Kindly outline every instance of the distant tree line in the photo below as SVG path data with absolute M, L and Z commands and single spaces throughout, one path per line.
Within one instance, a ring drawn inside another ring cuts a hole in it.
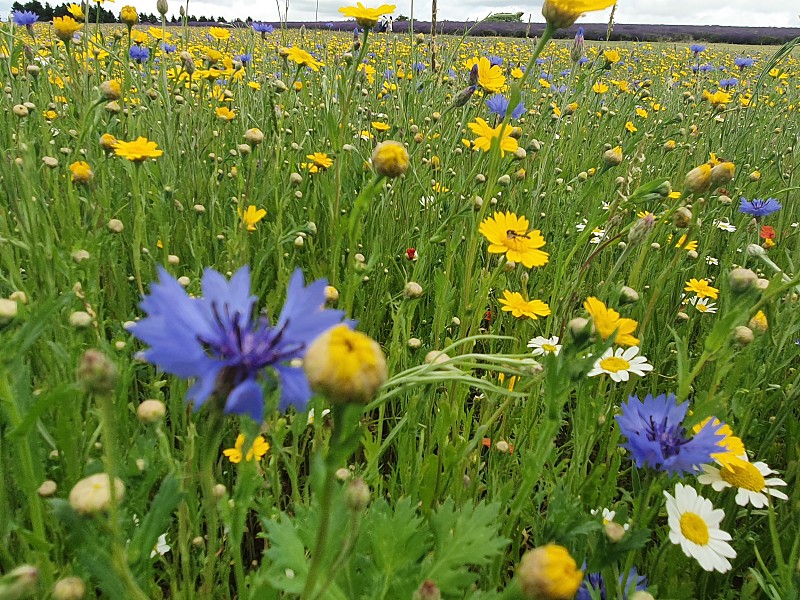
M 24 3 L 16 1 L 11 5 L 11 10 L 28 11 L 37 14 L 40 22 L 49 22 L 55 17 L 62 17 L 70 14 L 67 8 L 69 2 L 53 6 L 48 2 L 43 3 L 38 0 L 30 0 Z M 97 22 L 99 13 L 99 23 L 119 23 L 118 14 L 106 9 L 92 1 L 88 6 L 84 5 L 83 8 L 87 22 Z M 212 22 L 224 24 L 229 23 L 222 15 L 215 19 L 213 15 L 207 18 L 204 14 L 199 16 L 189 15 L 187 21 L 192 22 Z M 160 17 L 152 13 L 139 13 L 139 19 L 141 23 L 160 23 Z M 231 22 L 232 25 L 252 24 L 252 19 L 248 16 L 245 20 L 237 19 Z M 178 16 L 173 15 L 166 20 L 172 24 L 178 24 L 182 21 Z M 80 4 L 80 0 L 75 1 Z

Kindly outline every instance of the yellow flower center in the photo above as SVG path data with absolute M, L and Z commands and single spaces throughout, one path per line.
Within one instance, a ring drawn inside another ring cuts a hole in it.
M 552 344 L 546 343 L 541 346 L 542 350 L 546 351 L 547 352 L 555 352 L 557 351 L 557 347 Z
M 600 367 L 607 372 L 615 373 L 621 371 L 626 370 L 630 367 L 630 363 L 626 360 L 622 358 L 613 356 L 600 360 Z
M 691 512 L 685 512 L 680 519 L 680 525 L 681 533 L 689 540 L 699 545 L 706 545 L 710 538 L 707 525 L 701 517 L 695 513 Z
M 721 478 L 733 486 L 755 492 L 762 492 L 766 487 L 765 479 L 758 469 L 750 463 L 742 461 L 742 462 L 723 467 L 720 472 Z
M 697 310 L 700 312 L 707 312 L 708 310 L 708 306 L 704 304 L 698 303 L 695 305 Z

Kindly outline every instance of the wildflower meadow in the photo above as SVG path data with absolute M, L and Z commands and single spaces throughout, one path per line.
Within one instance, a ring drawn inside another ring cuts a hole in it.
M 800 495 L 797 491 L 800 427 L 800 38 L 783 46 L 589 42 L 578 28 L 582 14 L 610 7 L 614 0 L 546 0 L 541 11 L 547 27 L 539 38 L 496 38 L 377 31 L 380 19 L 397 14 L 395 5 L 341 7 L 354 30 L 288 28 L 260 22 L 202 27 L 167 25 L 167 1 L 159 0 L 160 25 L 141 24 L 135 7 L 117 6 L 119 24 L 93 23 L 79 3 L 49 23 L 19 9 L 0 25 L 0 66 L 4 96 L 0 136 L 0 600 L 21 598 L 399 600 L 794 599 L 800 597 Z M 575 31 L 574 40 L 553 40 L 563 30 Z

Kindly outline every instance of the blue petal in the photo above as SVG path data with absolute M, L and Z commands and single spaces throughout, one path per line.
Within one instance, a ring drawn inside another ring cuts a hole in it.
M 246 379 L 232 390 L 226 402 L 225 411 L 228 414 L 244 414 L 249 416 L 259 424 L 263 421 L 264 407 L 263 392 L 261 386 L 253 379 Z
M 198 378 L 194 385 L 187 391 L 186 402 L 194 402 L 194 410 L 197 411 L 207 400 L 211 396 L 215 389 L 219 372 L 223 366 L 213 365 L 207 365 L 208 367 L 204 374 Z
M 313 394 L 305 374 L 302 368 L 276 365 L 275 368 L 279 375 L 280 383 L 280 410 L 284 410 L 293 405 L 298 411 L 304 410 Z

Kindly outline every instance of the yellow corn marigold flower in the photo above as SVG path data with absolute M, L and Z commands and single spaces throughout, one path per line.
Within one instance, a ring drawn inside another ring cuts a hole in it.
M 505 84 L 505 77 L 500 66 L 496 65 L 492 65 L 487 57 L 480 57 L 477 62 L 478 68 L 478 83 L 483 89 L 489 92 L 499 92 Z
M 329 168 L 333 165 L 333 160 L 325 153 L 318 153 L 309 154 L 306 158 L 311 161 L 316 168 L 322 170 Z
M 501 156 L 504 156 L 505 152 L 515 152 L 518 148 L 518 143 L 516 139 L 511 136 L 513 128 L 508 124 L 501 124 L 493 128 L 483 119 L 479 117 L 476 121 L 468 124 L 471 131 L 478 136 L 473 142 L 473 148 L 482 150 L 487 153 L 491 148 L 493 138 L 500 138 L 500 146 Z
M 545 18 L 548 24 L 559 29 L 569 27 L 583 14 L 587 12 L 603 10 L 616 4 L 616 0 L 545 0 L 542 10 L 542 14 Z
M 711 286 L 709 279 L 698 279 L 692 278 L 686 282 L 686 286 L 684 290 L 689 292 L 693 292 L 700 298 L 708 297 L 714 299 L 718 299 L 719 290 Z
M 387 140 L 377 145 L 372 154 L 372 164 L 376 172 L 380 175 L 390 178 L 394 178 L 406 173 L 409 166 L 409 156 L 408 152 L 403 144 L 397 141 Z
M 309 347 L 303 362 L 306 375 L 312 388 L 322 393 L 334 404 L 357 403 L 366 403 L 375 397 L 376 393 L 387 377 L 387 367 L 385 357 L 378 343 L 365 334 L 350 329 L 347 325 L 341 324 L 330 329 L 318 337 Z
M 601 82 L 597 82 L 592 86 L 592 90 L 596 93 L 598 94 L 602 94 L 607 93 L 609 88 L 607 84 Z
M 616 333 L 615 343 L 619 345 L 626 346 L 637 346 L 640 340 L 632 335 L 639 324 L 634 319 L 626 318 L 622 318 L 618 312 L 613 309 L 608 307 L 601 301 L 594 297 L 588 297 L 584 304 L 584 307 L 591 317 L 596 331 L 604 341 L 608 339 Z
M 691 240 L 687 242 L 687 237 L 684 233 L 678 240 L 674 247 L 680 248 L 688 252 L 696 251 L 698 247 L 698 243 L 697 240 Z M 671 235 L 670 240 L 671 242 Z
M 81 29 L 82 25 L 69 16 L 65 16 L 63 17 L 55 17 L 53 20 L 53 26 L 57 37 L 66 43 L 71 40 L 75 33 Z
M 316 59 L 308 52 L 299 48 L 292 47 L 284 49 L 286 58 L 291 61 L 299 65 L 309 67 L 314 71 L 318 71 L 320 67 L 324 66 L 324 63 Z
M 114 150 L 116 145 L 118 141 L 116 137 L 109 133 L 105 133 L 100 136 L 99 140 L 99 144 L 101 148 L 105 151 L 109 152 Z
M 227 457 L 232 464 L 237 464 L 241 462 L 243 458 L 248 462 L 254 460 L 258 461 L 269 451 L 270 445 L 261 434 L 256 437 L 251 447 L 245 455 L 243 452 L 245 437 L 243 434 L 238 434 L 233 448 L 223 449 L 223 455 Z
M 94 174 L 89 164 L 84 161 L 77 161 L 70 164 L 69 168 L 71 172 L 71 179 L 74 183 L 87 184 L 94 178 Z
M 266 215 L 267 213 L 265 209 L 258 209 L 253 205 L 249 205 L 246 210 L 237 209 L 240 217 L 241 217 L 243 226 L 246 227 L 246 231 L 256 231 L 256 224 L 262 220 Z
M 625 129 L 629 132 L 634 133 L 638 130 L 636 126 L 630 121 L 627 121 L 625 125 Z
M 235 112 L 226 106 L 222 106 L 215 109 L 215 113 L 217 118 L 224 121 L 229 122 L 235 118 L 236 114 Z
M 766 315 L 763 311 L 759 310 L 750 320 L 748 325 L 750 329 L 758 333 L 763 333 L 767 331 L 768 327 L 768 323 Z
M 503 306 L 501 311 L 511 312 L 513 317 L 518 318 L 529 318 L 536 321 L 539 317 L 545 317 L 550 315 L 551 311 L 548 305 L 544 302 L 540 300 L 525 300 L 523 296 L 518 292 L 511 292 L 505 289 L 504 297 L 498 300 Z
M 74 4 L 68 4 L 67 9 L 71 16 L 75 18 L 77 21 L 81 21 L 85 20 L 85 15 L 83 11 L 81 5 L 72 3 Z
M 163 151 L 158 148 L 156 143 L 140 136 L 135 141 L 127 142 L 118 140 L 114 145 L 115 154 L 132 162 L 141 162 L 149 158 L 156 158 L 163 155 Z
M 725 423 L 716 432 L 724 436 L 722 440 L 717 442 L 717 445 L 722 447 L 724 451 L 717 453 L 711 454 L 711 457 L 722 465 L 727 466 L 735 465 L 743 461 L 741 457 L 746 456 L 746 449 L 741 439 L 733 434 L 731 427 Z M 693 427 L 693 432 L 697 435 L 705 426 L 711 422 L 711 427 L 716 428 L 720 426 L 721 421 L 714 417 L 709 417 L 704 420 Z
M 354 18 L 358 24 L 366 29 L 374 27 L 381 16 L 393 13 L 397 6 L 384 4 L 376 8 L 369 8 L 364 6 L 361 2 L 357 2 L 357 6 L 340 7 L 339 12 L 345 16 Z
M 505 254 L 507 260 L 523 264 L 527 268 L 544 266 L 549 260 L 549 254 L 539 249 L 546 243 L 539 230 L 529 230 L 529 222 L 525 216 L 518 217 L 512 212 L 501 213 L 496 211 L 492 217 L 488 217 L 479 225 L 479 232 L 486 237 L 489 242 L 488 252 Z
M 130 28 L 131 27 L 138 22 L 139 17 L 136 8 L 130 5 L 122 6 L 119 17 L 121 22 L 125 24 Z
M 524 76 L 524 72 L 521 68 L 517 67 L 511 70 L 511 76 L 515 79 L 520 79 Z
M 228 40 L 231 36 L 230 31 L 226 29 L 218 27 L 211 27 L 208 32 L 209 35 L 216 40 L 221 41 Z
M 375 129 L 382 132 L 384 131 L 388 131 L 391 127 L 390 125 L 382 122 L 376 121 L 372 121 L 371 126 Z
M 577 563 L 571 556 L 566 548 L 555 544 L 548 544 L 529 551 L 523 556 L 516 572 L 516 577 L 520 584 L 524 597 L 530 600 L 573 600 L 583 580 L 583 572 L 577 567 Z
M 603 56 L 607 62 L 614 64 L 620 61 L 621 59 L 619 52 L 616 50 L 607 50 L 603 52 Z

